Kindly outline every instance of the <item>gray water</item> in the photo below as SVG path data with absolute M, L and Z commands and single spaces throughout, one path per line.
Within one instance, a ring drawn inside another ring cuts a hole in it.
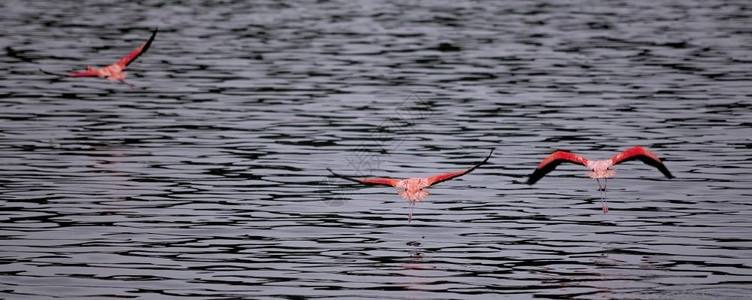
M 744 299 L 752 292 L 752 133 L 752 6 L 744 1 L 306 1 L 181 1 L 8 1 L 0 3 L 0 66 L 0 244 L 0 299 L 95 299 L 118 298 L 169 299 L 528 299 Z M 580 166 L 563 165 L 532 187 L 523 183 L 539 161 L 555 149 L 567 149 L 594 159 L 605 159 L 633 145 L 647 146 L 663 159 L 676 178 L 670 180 L 640 161 L 621 164 L 608 184 L 609 214 L 602 213 L 597 186 Z M 391 187 L 363 187 L 330 177 L 326 167 L 348 175 L 398 177 L 426 176 L 463 169 L 481 160 L 492 147 L 496 149 L 489 162 L 468 175 L 431 187 L 431 196 L 416 205 L 412 223 L 407 222 L 409 206 Z M 129 66 L 129 80 L 136 88 L 102 79 L 60 78 L 39 73 L 38 68 L 60 72 L 110 64 L 142 43 L 156 26 L 160 30 L 149 51 Z

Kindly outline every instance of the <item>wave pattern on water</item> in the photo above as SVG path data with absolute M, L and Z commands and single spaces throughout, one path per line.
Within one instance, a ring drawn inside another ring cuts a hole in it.
M 751 7 L 730 1 L 620 2 L 570 1 L 566 3 L 441 1 L 425 2 L 326 1 L 293 3 L 271 1 L 185 2 L 29 2 L 10 0 L 0 4 L 2 63 L 6 71 L 0 84 L 0 299 L 135 297 L 169 299 L 203 298 L 482 299 L 496 298 L 611 299 L 741 299 L 749 297 L 752 269 L 751 139 L 749 79 L 752 67 Z M 562 166 L 534 186 L 522 184 L 540 159 L 555 149 L 568 149 L 593 158 L 606 158 L 632 145 L 648 146 L 660 155 L 677 178 L 668 181 L 652 168 L 636 163 L 619 165 L 617 177 L 609 182 L 609 215 L 601 213 L 596 185 L 574 166 Z M 349 174 L 400 177 L 421 176 L 464 168 L 482 158 L 490 147 L 497 150 L 488 164 L 463 177 L 432 187 L 430 196 L 416 206 L 413 223 L 407 224 L 408 204 L 390 188 L 359 187 L 328 176 L 327 167 Z M 39 68 L 63 72 L 91 65 L 107 65 L 134 47 L 156 26 L 161 30 L 151 49 L 129 67 L 129 80 L 137 89 L 99 79 L 53 78 L 38 72 Z

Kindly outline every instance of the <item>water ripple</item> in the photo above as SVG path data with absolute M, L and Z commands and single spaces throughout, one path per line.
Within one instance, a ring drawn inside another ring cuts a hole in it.
M 295 3 L 269 1 L 164 3 L 160 2 L 81 3 L 5 1 L 1 28 L 13 28 L 0 38 L 6 75 L 0 83 L 0 282 L 0 298 L 200 298 L 487 299 L 491 298 L 620 299 L 744 299 L 750 292 L 752 243 L 750 194 L 750 63 L 749 6 L 722 1 L 590 3 L 499 2 L 407 2 L 327 1 Z M 533 187 L 522 183 L 541 159 L 555 149 L 567 149 L 594 158 L 606 158 L 632 145 L 648 146 L 663 158 L 677 178 L 669 181 L 649 167 L 636 163 L 619 165 L 617 178 L 609 181 L 609 214 L 601 213 L 599 193 L 581 168 L 562 166 Z M 362 187 L 330 177 L 326 167 L 348 174 L 400 177 L 421 176 L 462 169 L 480 160 L 490 147 L 497 150 L 488 164 L 461 178 L 432 187 L 430 198 L 417 204 L 412 223 L 407 223 L 409 205 L 389 187 Z M 38 73 L 39 67 L 60 72 L 109 64 L 134 47 L 156 26 L 161 30 L 150 51 L 129 67 L 129 79 L 137 89 L 99 79 L 54 78 Z

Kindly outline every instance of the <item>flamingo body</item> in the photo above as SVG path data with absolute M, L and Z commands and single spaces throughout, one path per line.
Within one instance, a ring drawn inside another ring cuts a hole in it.
M 615 174 L 615 170 L 609 168 L 614 165 L 611 160 L 600 160 L 598 161 L 588 161 L 586 167 L 593 170 L 587 174 L 590 178 L 596 179 L 603 178 L 612 178 Z
M 660 158 L 645 148 L 637 146 L 623 151 L 609 159 L 592 161 L 584 157 L 565 150 L 557 150 L 542 160 L 536 169 L 529 177 L 527 183 L 531 185 L 535 183 L 562 163 L 570 163 L 582 165 L 591 170 L 587 174 L 589 177 L 597 180 L 599 186 L 599 190 L 603 191 L 602 196 L 602 201 L 605 200 L 606 184 L 606 179 L 614 177 L 616 171 L 612 167 L 621 163 L 634 160 L 639 160 L 648 165 L 655 167 L 665 176 L 670 179 L 674 177 L 666 167 Z M 604 213 L 609 210 L 604 201 L 603 206 Z M 604 179 L 604 185 L 600 186 L 600 179 Z
M 424 178 L 411 178 L 407 179 L 401 180 L 394 186 L 403 190 L 398 190 L 398 194 L 403 198 L 409 201 L 420 201 L 429 195 L 429 191 L 425 189 L 431 185 L 428 179 Z
M 126 73 L 124 72 L 125 68 L 137 58 L 148 50 L 156 35 L 158 30 L 155 29 L 149 39 L 143 44 L 116 62 L 112 64 L 98 69 L 91 66 L 87 66 L 86 70 L 69 73 L 66 74 L 50 72 L 40 69 L 44 73 L 58 76 L 71 77 L 102 77 L 112 81 L 117 81 L 122 82 L 128 85 L 132 88 L 134 87 L 132 84 L 125 82 Z
M 327 170 L 337 177 L 363 184 L 370 185 L 376 185 L 391 186 L 399 189 L 398 194 L 403 198 L 409 201 L 411 206 L 411 211 L 409 215 L 409 221 L 411 221 L 412 215 L 412 209 L 417 201 L 421 201 L 429 195 L 429 192 L 426 188 L 439 183 L 468 174 L 478 167 L 487 162 L 494 150 L 493 148 L 487 157 L 482 161 L 470 168 L 464 170 L 442 174 L 425 178 L 418 177 L 405 179 L 383 178 L 355 178 L 348 176 L 338 174 L 327 167 Z

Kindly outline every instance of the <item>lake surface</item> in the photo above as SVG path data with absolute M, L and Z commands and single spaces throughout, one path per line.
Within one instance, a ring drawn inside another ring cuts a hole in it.
M 752 291 L 752 6 L 743 1 L 378 1 L 222 1 L 8 1 L 0 3 L 0 66 L 0 277 L 0 298 L 13 299 L 237 299 L 747 299 Z M 579 165 L 563 165 L 533 186 L 524 183 L 539 161 L 556 149 L 567 149 L 594 159 L 604 159 L 637 144 L 648 147 L 664 159 L 675 180 L 638 161 L 617 165 L 618 175 L 608 182 L 609 214 L 602 213 L 597 185 Z M 422 177 L 467 168 L 484 158 L 492 147 L 496 150 L 489 162 L 468 175 L 431 187 L 431 196 L 416 205 L 412 222 L 408 223 L 409 205 L 392 188 L 360 186 L 330 176 L 326 168 L 351 176 Z M 129 80 L 136 88 L 98 78 L 54 78 L 37 70 L 63 72 L 110 64 L 145 41 L 156 26 L 160 30 L 149 51 L 129 66 Z

